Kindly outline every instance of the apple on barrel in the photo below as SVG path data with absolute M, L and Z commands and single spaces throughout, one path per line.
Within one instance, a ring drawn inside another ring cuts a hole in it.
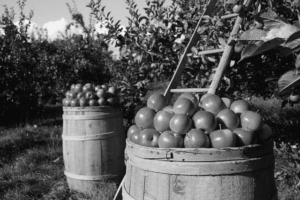
M 136 113 L 135 118 L 135 124 L 128 129 L 127 138 L 132 142 L 139 145 L 156 148 L 225 148 L 240 147 L 259 143 L 264 144 L 270 142 L 272 138 L 272 131 L 270 127 L 264 123 L 263 119 L 260 114 L 251 110 L 248 102 L 240 99 L 235 100 L 223 97 L 213 94 L 207 94 L 201 97 L 200 103 L 193 93 L 184 93 L 177 98 L 173 104 L 169 104 L 163 94 L 153 93 L 147 100 L 147 104 Z
M 104 84 L 102 85 L 96 85 L 89 83 L 87 83 L 84 85 L 80 83 L 76 83 L 78 84 L 72 84 L 69 90 L 65 93 L 65 97 L 62 101 L 62 105 L 65 107 L 77 107 L 98 106 L 118 106 L 120 102 L 118 95 L 117 87 L 115 86 L 109 86 Z

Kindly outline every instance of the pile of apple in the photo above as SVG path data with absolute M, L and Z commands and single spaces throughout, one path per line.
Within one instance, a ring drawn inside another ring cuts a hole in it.
M 72 84 L 70 90 L 66 91 L 65 97 L 62 102 L 63 106 L 68 107 L 76 107 L 97 106 L 115 106 L 119 104 L 119 98 L 117 95 L 117 89 L 115 86 L 99 85 L 94 86 L 93 84 L 89 83 L 87 83 L 84 85 L 80 83 L 76 83 L 78 84 Z
M 207 94 L 202 97 L 199 103 L 197 98 L 191 93 L 184 93 L 177 98 L 173 105 L 167 105 L 167 101 L 164 95 L 160 94 L 154 94 L 149 97 L 147 101 L 147 106 L 142 108 L 136 113 L 135 120 L 135 124 L 128 129 L 127 136 L 131 142 L 144 146 L 150 147 L 169 148 L 211 148 L 240 147 L 258 143 L 263 144 L 271 140 L 272 130 L 268 125 L 264 123 L 262 117 L 257 112 L 251 111 L 248 102 L 244 100 L 233 100 L 226 98 L 222 98 L 213 94 Z

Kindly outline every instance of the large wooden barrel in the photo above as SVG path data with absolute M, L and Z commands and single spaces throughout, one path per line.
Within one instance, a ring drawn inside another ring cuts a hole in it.
M 123 125 L 122 113 L 119 108 L 107 107 L 63 107 L 63 132 L 62 136 L 63 142 L 63 153 L 66 178 L 70 189 L 76 190 L 82 192 L 86 192 L 92 188 L 98 182 L 104 180 L 121 180 L 125 173 L 124 155 L 125 143 L 125 135 Z
M 239 148 L 217 149 L 208 148 L 192 149 L 168 149 L 144 147 L 133 143 L 128 140 L 126 142 L 126 162 L 127 168 L 122 192 L 123 200 L 277 200 L 277 191 L 274 179 L 274 165 L 273 142 L 266 145 L 253 145 Z

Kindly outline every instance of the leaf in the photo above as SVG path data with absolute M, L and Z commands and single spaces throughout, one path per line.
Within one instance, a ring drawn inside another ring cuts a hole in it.
M 238 0 L 227 0 L 226 3 L 227 4 L 237 4 L 238 2 Z
M 278 16 L 277 13 L 270 8 L 266 8 L 268 9 L 263 10 L 255 15 L 254 18 L 257 21 L 262 24 L 263 24 L 266 29 L 272 29 L 270 28 L 280 27 L 280 26 L 285 24 L 288 23 L 285 19 Z
M 299 7 L 300 5 L 300 0 L 294 0 L 291 5 L 291 7 Z
M 288 100 L 283 100 L 281 104 L 281 109 L 282 109 L 288 104 Z
M 284 44 L 287 45 L 285 44 L 291 43 L 296 40 L 300 39 L 300 30 L 296 32 L 295 32 L 289 36 Z
M 225 48 L 227 44 L 226 43 L 225 39 L 220 37 L 219 36 L 218 40 L 222 47 Z
M 278 46 L 284 42 L 284 40 L 279 38 L 275 38 L 270 40 L 265 42 L 266 41 L 261 41 L 249 44 L 243 49 L 240 61 L 238 62 L 240 62 L 245 59 L 262 53 L 266 51 L 270 50 Z
M 240 40 L 248 40 L 246 41 L 262 40 L 262 38 L 264 38 L 267 34 L 267 32 L 263 30 L 259 29 L 250 29 L 246 31 L 237 39 Z
M 300 84 L 300 73 L 297 73 L 297 70 L 291 70 L 282 75 L 278 81 L 278 95 L 283 95 L 285 94 L 293 88 L 299 86 Z
M 295 64 L 296 69 L 299 69 L 300 67 L 300 54 L 298 54 L 297 57 Z

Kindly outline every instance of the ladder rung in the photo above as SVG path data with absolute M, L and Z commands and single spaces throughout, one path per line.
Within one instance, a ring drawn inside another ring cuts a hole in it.
M 198 51 L 198 55 L 203 55 L 212 54 L 221 53 L 225 50 L 223 49 L 216 49 L 212 50 L 207 50 L 199 52 Z
M 237 13 L 233 13 L 231 14 L 226 15 L 222 16 L 221 15 L 221 19 L 227 19 L 231 18 L 236 17 L 240 14 Z
M 179 89 L 171 89 L 170 92 L 177 93 L 186 93 L 184 92 L 191 93 L 202 93 L 200 92 L 204 93 L 207 92 L 209 88 L 183 88 Z

